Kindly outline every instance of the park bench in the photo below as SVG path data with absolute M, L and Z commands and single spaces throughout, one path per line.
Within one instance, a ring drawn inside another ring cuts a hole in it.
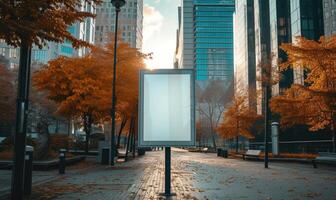
M 312 160 L 314 168 L 317 168 L 317 163 L 321 163 L 333 165 L 336 165 L 336 153 L 323 152 L 319 152 L 319 156 Z
M 208 152 L 208 148 L 206 147 L 204 148 L 203 149 L 202 147 L 201 152 L 207 153 Z
M 249 157 L 258 158 L 261 152 L 261 150 L 254 150 L 250 149 L 248 150 L 244 153 L 242 154 L 243 158 L 243 160 L 246 160 L 246 157 Z

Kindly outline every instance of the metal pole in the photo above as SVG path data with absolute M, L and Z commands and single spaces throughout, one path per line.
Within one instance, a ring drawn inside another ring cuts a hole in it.
M 17 103 L 16 108 L 16 131 L 14 137 L 14 151 L 12 175 L 11 198 L 13 200 L 19 200 L 23 199 L 24 189 L 24 171 L 25 149 L 25 143 L 27 131 L 27 121 L 28 105 L 30 74 L 30 66 L 31 46 L 23 38 L 20 49 L 19 73 L 18 76 Z
M 267 168 L 268 168 L 269 157 L 268 154 L 268 138 L 269 124 L 270 118 L 269 113 L 270 115 L 269 108 L 269 102 L 268 104 L 269 98 L 269 87 L 267 84 L 265 87 L 265 110 L 264 114 L 265 119 L 264 123 L 265 129 L 264 136 L 265 148 L 264 163 L 264 167 Z
M 120 11 L 120 7 L 116 7 L 116 15 L 115 24 L 114 51 L 114 57 L 113 74 L 112 93 L 112 102 L 111 117 L 112 121 L 111 130 L 111 166 L 115 165 L 114 164 L 114 160 L 116 151 L 115 148 L 115 115 L 116 109 L 115 111 L 116 103 L 116 93 L 115 95 L 116 89 L 116 73 L 117 55 L 117 41 L 118 23 L 118 16 Z
M 171 196 L 171 147 L 165 147 L 165 196 Z

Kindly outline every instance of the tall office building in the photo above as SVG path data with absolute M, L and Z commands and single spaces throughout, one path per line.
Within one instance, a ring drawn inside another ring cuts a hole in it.
M 182 15 L 182 11 L 180 5 L 178 8 L 178 28 L 176 32 L 176 45 L 174 57 L 174 68 L 177 69 L 178 69 L 180 60 L 181 58 L 181 49 L 183 48 L 180 48 L 180 41 L 182 45 L 182 41 L 179 40 L 183 38 L 181 38 L 179 37 L 181 29 Z
M 291 26 L 292 42 L 295 42 L 295 36 L 302 36 L 308 39 L 314 40 L 318 40 L 324 33 L 323 10 L 322 0 L 291 0 L 290 6 L 291 16 Z M 294 83 L 300 84 L 304 84 L 305 73 L 303 69 L 294 69 Z
M 270 25 L 269 4 L 269 0 L 254 0 L 254 11 L 255 33 L 255 41 L 256 75 L 257 79 L 256 84 L 256 90 L 258 91 L 263 91 L 262 85 L 261 81 L 258 81 L 259 77 L 261 77 L 262 69 L 260 68 L 260 64 L 267 61 L 270 57 Z M 262 92 L 258 92 L 258 94 L 256 99 L 257 111 L 258 114 L 262 114 L 263 110 L 264 100 L 264 95 Z
M 183 0 L 181 8 L 182 8 L 181 15 L 182 20 L 179 32 L 179 48 L 178 52 L 179 68 L 192 68 L 196 69 L 196 79 L 201 81 L 206 80 L 221 80 L 228 83 L 233 80 L 233 22 L 234 0 Z
M 179 15 L 179 26 L 178 33 L 179 35 L 177 39 L 179 44 L 177 49 L 176 52 L 176 59 L 178 67 L 179 68 L 194 69 L 194 14 L 194 8 L 193 1 L 195 0 L 181 0 L 181 6 L 179 9 L 180 14 Z
M 279 71 L 278 66 L 278 62 L 285 61 L 287 57 L 286 53 L 279 48 L 282 43 L 290 43 L 292 38 L 291 31 L 290 3 L 290 0 L 275 0 L 270 2 L 270 32 L 271 52 L 273 56 L 272 61 L 273 70 Z M 285 71 L 282 71 L 279 83 L 272 87 L 272 95 L 277 95 L 282 92 L 293 84 L 293 70 L 289 68 Z
M 131 47 L 141 49 L 142 47 L 142 41 L 143 37 L 142 33 L 143 27 L 143 0 L 128 0 L 125 5 L 121 9 L 119 14 L 118 27 L 120 36 L 124 42 L 128 43 Z M 96 25 L 95 34 L 95 44 L 100 45 L 104 45 L 110 41 L 111 41 L 111 37 L 115 31 L 115 7 L 112 5 L 110 0 L 104 0 L 103 3 L 98 6 L 97 7 Z
M 68 40 L 63 43 L 59 43 L 49 42 L 41 49 L 34 45 L 32 49 L 31 60 L 32 63 L 39 63 L 46 64 L 49 60 L 57 58 L 58 56 L 79 57 L 84 55 L 89 52 L 89 49 L 84 47 L 77 49 L 73 48 L 71 43 Z M 67 29 L 73 36 L 77 38 L 85 41 L 92 44 L 94 43 L 94 36 L 95 20 L 91 18 L 87 18 L 84 22 L 79 22 L 74 24 Z M 20 52 L 19 48 L 15 48 L 6 44 L 4 41 L 0 41 L 0 56 L 3 56 L 4 59 L 8 61 L 9 68 L 14 68 L 19 66 L 19 54 Z M 83 2 L 79 9 L 82 11 L 86 11 L 95 14 L 95 5 L 91 3 L 83 1 Z
M 336 34 L 336 1 L 334 0 L 323 0 L 323 4 L 324 20 L 325 35 L 328 36 Z
M 235 4 L 234 23 L 234 64 L 235 94 L 241 95 L 248 96 L 249 105 L 253 108 L 255 103 L 256 81 L 256 73 L 255 50 L 254 17 L 254 4 L 253 0 L 236 0 Z

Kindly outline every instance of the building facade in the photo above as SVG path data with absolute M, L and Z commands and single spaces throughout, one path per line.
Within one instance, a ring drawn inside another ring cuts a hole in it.
M 181 3 L 180 11 L 179 26 L 178 33 L 179 35 L 177 39 L 179 44 L 177 49 L 176 52 L 176 59 L 178 67 L 179 68 L 194 69 L 194 29 L 193 25 L 194 21 L 193 14 L 193 0 L 182 0 Z
M 328 36 L 336 34 L 336 1 L 334 0 L 323 0 L 323 4 L 324 22 L 324 27 L 325 35 Z
M 143 0 L 128 0 L 125 5 L 121 9 L 119 15 L 118 26 L 120 37 L 124 42 L 128 43 L 131 47 L 141 49 L 142 47 L 142 41 L 143 37 L 142 33 L 143 27 Z M 104 0 L 97 8 L 96 24 L 95 33 L 95 45 L 104 45 L 111 41 L 111 37 L 115 31 L 115 7 L 112 5 L 110 0 Z
M 279 48 L 282 43 L 290 43 L 292 38 L 291 31 L 290 0 L 275 0 L 270 2 L 270 40 L 271 44 L 272 66 L 272 70 L 279 71 L 278 67 L 278 63 L 286 60 L 287 58 L 286 53 Z M 290 87 L 293 83 L 293 70 L 289 68 L 286 71 L 282 71 L 279 79 L 279 83 L 272 87 L 272 96 L 277 95 L 282 93 L 286 89 Z
M 196 80 L 202 81 L 209 80 L 221 80 L 225 82 L 229 82 L 233 80 L 233 22 L 234 0 L 227 0 L 223 1 L 219 0 L 183 0 L 181 6 L 181 21 L 178 32 L 179 36 L 178 48 L 176 52 L 177 62 L 179 68 L 190 68 L 196 70 Z
M 32 51 L 31 57 L 31 61 L 33 64 L 36 63 L 46 64 L 50 60 L 57 58 L 59 56 L 76 57 L 80 57 L 84 55 L 89 52 L 89 49 L 84 47 L 77 49 L 73 48 L 72 44 L 68 40 L 63 43 L 48 42 L 44 47 L 40 48 L 33 46 Z M 94 36 L 95 20 L 91 18 L 87 18 L 84 22 L 79 22 L 74 24 L 68 28 L 69 32 L 78 39 L 80 39 L 92 44 L 94 43 Z M 7 62 L 9 68 L 15 68 L 19 66 L 19 59 L 20 49 L 7 45 L 4 41 L 0 41 L 0 54 Z M 86 11 L 95 14 L 95 5 L 91 3 L 82 1 L 84 2 L 79 9 L 82 11 Z
M 194 0 L 194 55 L 196 74 L 196 80 L 222 80 L 225 82 L 230 82 L 233 78 L 233 23 L 234 1 L 206 0 Z
M 256 75 L 257 79 L 256 84 L 256 97 L 257 113 L 262 115 L 264 108 L 263 109 L 264 102 L 264 94 L 262 82 L 259 80 L 262 76 L 261 64 L 267 62 L 270 58 L 271 53 L 270 52 L 270 23 L 269 4 L 269 0 L 254 0 L 254 14 L 255 30 L 254 28 L 255 34 L 255 47 Z
M 302 36 L 308 39 L 314 40 L 318 40 L 324 33 L 323 11 L 323 7 L 322 0 L 291 0 L 290 6 L 291 18 L 291 28 L 292 42 L 295 42 L 295 37 Z M 294 69 L 294 83 L 300 84 L 304 84 L 305 73 L 307 73 L 302 69 Z
M 235 4 L 234 23 L 234 62 L 235 94 L 240 95 L 247 96 L 249 105 L 254 107 L 255 103 L 256 81 L 256 73 L 255 50 L 255 45 L 254 22 L 254 4 L 253 0 L 236 0 Z

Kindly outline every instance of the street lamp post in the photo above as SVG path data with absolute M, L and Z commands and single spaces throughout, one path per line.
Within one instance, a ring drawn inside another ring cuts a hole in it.
M 270 125 L 271 113 L 269 107 L 270 92 L 270 88 L 268 84 L 268 82 L 265 87 L 265 106 L 264 110 L 265 109 L 264 113 L 265 117 L 264 122 L 265 129 L 264 136 L 265 149 L 264 160 L 264 167 L 267 168 L 268 168 L 269 160 L 269 154 L 268 141 L 268 137 L 270 129 Z
M 23 199 L 24 183 L 24 171 L 25 151 L 27 128 L 27 122 L 28 108 L 29 96 L 30 74 L 31 52 L 31 46 L 26 40 L 22 40 L 22 43 L 20 47 L 20 59 L 19 63 L 18 84 L 17 98 L 16 113 L 16 128 L 14 138 L 14 152 L 12 173 L 11 194 L 11 200 L 19 200 Z
M 125 0 L 111 0 L 112 5 L 115 7 L 116 14 L 115 23 L 114 43 L 114 58 L 113 73 L 112 92 L 112 99 L 111 118 L 112 122 L 111 127 L 111 163 L 112 167 L 114 164 L 114 160 L 116 151 L 115 140 L 115 118 L 116 108 L 115 110 L 116 104 L 116 88 L 116 74 L 117 54 L 117 42 L 118 22 L 118 17 L 120 10 L 121 7 L 125 4 Z

